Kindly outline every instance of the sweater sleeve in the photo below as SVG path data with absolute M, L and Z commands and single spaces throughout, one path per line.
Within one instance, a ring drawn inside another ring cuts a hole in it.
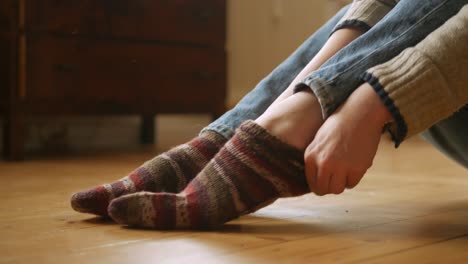
M 430 34 L 416 46 L 405 50 L 392 60 L 369 69 L 364 76 L 364 80 L 371 84 L 393 116 L 394 120 L 388 127 L 397 147 L 405 138 L 426 130 L 434 124 L 448 117 L 468 103 L 468 5 L 465 5 L 459 12 L 440 27 Z
M 342 28 L 351 26 L 360 28 L 366 31 L 373 27 L 376 23 L 382 19 L 400 0 L 354 0 L 350 7 L 344 16 L 337 24 L 332 32 Z

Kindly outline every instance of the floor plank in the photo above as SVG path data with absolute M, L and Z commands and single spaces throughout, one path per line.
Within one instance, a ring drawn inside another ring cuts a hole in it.
M 395 151 L 390 142 L 383 142 L 374 165 L 358 187 L 339 196 L 316 197 L 312 195 L 280 200 L 268 207 L 229 223 L 218 230 L 206 232 L 170 231 L 166 232 L 130 229 L 99 218 L 74 212 L 69 205 L 70 194 L 81 189 L 121 177 L 157 152 L 154 148 L 115 153 L 87 153 L 62 156 L 35 157 L 23 162 L 12 163 L 0 162 L 0 229 L 3 238 L 0 242 L 0 263 L 181 263 L 185 262 L 222 263 L 404 263 L 468 263 L 468 171 L 443 156 L 423 141 L 411 140 Z

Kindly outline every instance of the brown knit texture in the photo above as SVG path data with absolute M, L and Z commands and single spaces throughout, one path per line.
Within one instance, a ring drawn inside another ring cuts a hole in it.
M 147 161 L 124 178 L 111 183 L 105 184 L 83 191 L 74 194 L 71 199 L 71 205 L 73 209 L 79 212 L 95 214 L 102 216 L 107 216 L 107 208 L 111 200 L 120 196 L 140 191 L 163 192 L 169 192 L 176 193 L 184 189 L 187 185 L 202 169 L 214 156 L 225 143 L 226 139 L 215 131 L 207 130 L 199 136 L 184 144 L 178 146 Z
M 156 193 L 150 193 L 146 192 L 127 195 L 112 201 L 109 207 L 109 214 L 116 222 L 133 226 L 158 229 L 191 228 L 211 228 L 216 227 L 240 216 L 257 210 L 273 202 L 278 198 L 302 195 L 308 192 L 308 187 L 304 174 L 303 152 L 283 142 L 252 121 L 246 121 L 236 132 L 234 136 L 180 194 Z

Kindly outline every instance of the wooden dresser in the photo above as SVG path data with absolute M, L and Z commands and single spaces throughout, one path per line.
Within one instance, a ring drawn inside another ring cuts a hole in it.
M 226 29 L 226 0 L 6 0 L 1 0 L 0 7 L 0 108 L 4 123 L 4 156 L 9 159 L 19 159 L 23 158 L 24 126 L 28 119 L 37 115 L 65 115 L 136 114 L 142 116 L 142 142 L 149 143 L 153 141 L 154 114 L 163 113 L 210 113 L 215 117 L 225 111 L 226 83 L 226 55 L 225 51 Z

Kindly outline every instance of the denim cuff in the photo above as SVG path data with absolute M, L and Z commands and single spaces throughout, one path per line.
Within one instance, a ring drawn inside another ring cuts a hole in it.
M 357 27 L 366 31 L 373 27 L 376 24 L 388 13 L 392 10 L 393 7 L 397 4 L 398 0 L 355 0 L 351 5 L 347 12 L 341 20 L 337 24 L 337 25 L 332 32 L 347 26 Z
M 199 134 L 200 135 L 204 133 L 204 132 L 208 130 L 213 131 L 219 134 L 228 140 L 234 135 L 235 131 L 232 129 L 226 126 L 218 124 L 211 124 L 201 130 Z
M 336 25 L 332 32 L 331 32 L 330 36 L 338 30 L 349 27 L 352 27 L 360 29 L 364 32 L 366 32 L 371 29 L 371 26 L 363 21 L 355 19 L 348 19 L 350 20 L 345 20 Z
M 294 93 L 296 93 L 307 89 L 311 90 L 317 99 L 321 107 L 322 115 L 324 120 L 328 118 L 339 106 L 336 102 L 336 97 L 327 91 L 332 91 L 330 84 L 322 79 L 318 78 L 307 77 L 304 81 L 297 84 L 294 89 Z

